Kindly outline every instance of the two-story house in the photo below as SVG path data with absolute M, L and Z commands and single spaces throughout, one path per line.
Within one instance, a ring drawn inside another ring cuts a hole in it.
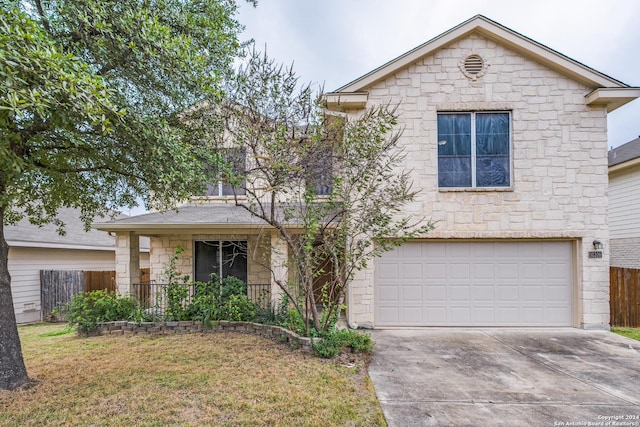
M 358 115 L 364 109 L 386 103 L 397 104 L 406 164 L 419 194 L 407 211 L 437 221 L 435 230 L 382 256 L 358 274 L 347 293 L 347 319 L 352 326 L 368 327 L 465 326 L 565 326 L 606 329 L 609 323 L 607 184 L 607 113 L 640 96 L 640 89 L 626 85 L 484 17 L 478 15 L 327 95 L 327 109 Z M 247 282 L 249 287 L 272 283 L 276 271 L 286 277 L 286 246 L 276 232 L 265 234 L 265 226 L 232 203 L 219 203 L 229 190 L 223 185 L 212 186 L 210 202 L 182 206 L 178 212 L 154 213 L 93 225 L 97 228 L 117 233 L 118 287 L 127 293 L 138 276 L 138 235 L 151 237 L 151 277 L 158 280 L 177 245 L 185 248 L 178 268 L 197 279 L 212 272 L 236 275 Z

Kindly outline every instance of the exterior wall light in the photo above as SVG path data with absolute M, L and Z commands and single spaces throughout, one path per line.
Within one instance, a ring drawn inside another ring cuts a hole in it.
M 594 249 L 599 250 L 603 249 L 603 245 L 601 241 L 597 240 L 594 240 L 592 244 Z

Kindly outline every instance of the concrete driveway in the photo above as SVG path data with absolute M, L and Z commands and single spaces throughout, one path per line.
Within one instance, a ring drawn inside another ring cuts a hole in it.
M 602 331 L 586 331 L 575 329 L 423 329 L 419 330 L 373 330 L 372 335 L 376 345 L 369 372 L 384 413 L 390 426 L 481 426 L 504 425 L 567 426 L 571 425 L 640 426 L 640 342 Z

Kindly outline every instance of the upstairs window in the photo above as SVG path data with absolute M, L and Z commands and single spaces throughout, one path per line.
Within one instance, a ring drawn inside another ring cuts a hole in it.
M 322 147 L 317 149 L 306 157 L 304 161 L 304 167 L 306 175 L 306 185 L 312 189 L 315 195 L 320 196 L 325 196 L 330 194 L 332 190 L 333 176 L 333 151 L 331 147 Z
M 511 139 L 510 112 L 470 112 L 468 113 L 440 113 L 437 120 L 438 132 L 438 184 L 440 188 L 478 188 L 509 187 L 511 183 Z
M 220 151 L 223 156 L 225 163 L 225 167 L 221 168 L 214 168 L 215 174 L 218 178 L 218 182 L 208 183 L 205 196 L 222 196 L 245 195 L 245 189 L 244 188 L 245 184 L 244 178 L 239 186 L 234 187 L 229 178 L 230 171 L 236 176 L 243 176 L 245 169 L 246 153 L 244 149 L 233 148 L 235 149 L 221 149 Z

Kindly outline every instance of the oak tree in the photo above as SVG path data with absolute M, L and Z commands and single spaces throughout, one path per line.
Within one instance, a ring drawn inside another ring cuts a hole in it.
M 232 0 L 144 0 L 132 1 L 88 0 L 23 0 L 0 3 L 0 389 L 12 389 L 28 382 L 16 325 L 8 266 L 8 248 L 2 227 L 26 216 L 34 224 L 56 222 L 56 211 L 63 206 L 78 208 L 86 225 L 95 217 L 123 207 L 135 206 L 138 197 L 149 207 L 163 208 L 191 194 L 201 181 L 202 157 L 207 150 L 198 137 L 204 130 L 181 120 L 180 114 L 204 98 L 214 103 L 221 98 L 221 84 L 232 71 L 233 62 L 244 46 L 237 37 L 242 28 L 235 18 L 238 5 Z

